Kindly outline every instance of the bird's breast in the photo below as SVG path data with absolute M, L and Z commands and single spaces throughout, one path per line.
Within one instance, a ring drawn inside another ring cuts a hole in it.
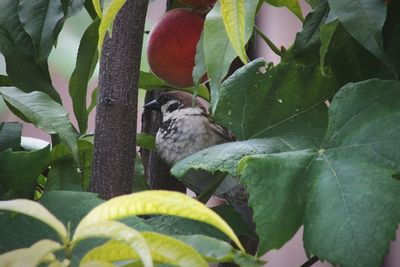
M 157 150 L 163 160 L 171 166 L 181 159 L 189 155 L 218 143 L 218 137 L 208 129 L 208 120 L 206 117 L 199 115 L 189 115 L 191 116 L 171 117 L 162 123 L 156 137 L 156 144 Z

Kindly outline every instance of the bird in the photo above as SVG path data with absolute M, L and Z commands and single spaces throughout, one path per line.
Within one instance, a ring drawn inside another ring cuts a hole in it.
M 162 122 L 156 134 L 156 149 L 163 161 L 171 167 L 180 160 L 194 153 L 206 148 L 216 145 L 236 141 L 235 135 L 228 129 L 214 122 L 208 112 L 208 102 L 198 97 L 194 98 L 192 94 L 180 91 L 166 91 L 156 99 L 145 104 L 144 108 L 156 111 L 161 112 L 162 116 Z M 183 181 L 186 186 L 198 195 L 211 187 L 215 182 L 216 176 L 206 171 L 200 170 L 189 170 L 185 175 Z M 228 199 L 241 199 L 240 202 L 247 202 L 247 194 L 242 185 L 240 185 L 237 178 L 227 175 L 219 186 L 215 193 L 220 197 L 230 202 Z
M 211 146 L 228 142 L 235 141 L 234 134 L 226 128 L 213 122 L 207 111 L 207 103 L 197 97 L 193 100 L 193 96 L 189 93 L 177 91 L 169 91 L 162 94 L 156 99 L 144 105 L 144 108 L 162 112 L 162 123 L 156 135 L 156 147 L 161 159 L 171 167 L 184 157 Z

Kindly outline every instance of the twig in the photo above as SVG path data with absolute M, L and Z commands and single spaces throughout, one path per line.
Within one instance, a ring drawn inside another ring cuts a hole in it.
M 301 267 L 309 267 L 311 266 L 318 261 L 319 261 L 319 258 L 317 256 L 313 256 L 309 259 L 307 259 L 309 260 L 300 266 Z
M 261 30 L 261 29 L 254 25 L 254 29 L 256 33 L 260 36 L 271 49 L 273 52 L 279 56 L 282 56 L 282 53 L 280 49 L 276 46 L 275 45 Z

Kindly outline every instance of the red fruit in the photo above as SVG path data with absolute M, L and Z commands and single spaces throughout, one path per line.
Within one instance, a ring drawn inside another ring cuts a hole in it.
M 192 73 L 195 61 L 196 46 L 200 38 L 204 23 L 204 19 L 195 13 L 187 9 L 173 9 L 165 14 L 159 23 L 152 29 L 148 42 L 147 56 L 149 65 L 152 71 L 159 77 L 168 83 L 176 87 L 188 87 L 193 86 Z
M 212 5 L 217 1 L 215 0 L 179 0 L 180 2 L 194 6 L 201 6 Z

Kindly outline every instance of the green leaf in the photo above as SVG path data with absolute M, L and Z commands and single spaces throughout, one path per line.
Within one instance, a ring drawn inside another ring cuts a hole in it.
M 95 10 L 98 17 L 101 18 L 102 18 L 102 13 L 101 0 L 92 0 L 93 5 L 94 9 Z
M 208 224 L 203 222 L 198 221 L 180 217 L 164 215 L 154 216 L 146 220 L 146 224 L 152 227 L 152 231 L 167 235 L 203 235 L 215 238 L 226 241 L 230 240 L 220 231 Z
M 163 263 L 170 264 L 174 266 L 208 266 L 206 261 L 202 257 L 194 248 L 174 238 L 152 232 L 142 232 L 143 236 L 148 244 L 154 261 L 158 263 Z M 135 259 L 138 259 L 138 255 L 125 244 L 120 242 L 110 241 L 100 247 L 95 248 L 92 250 L 82 259 L 82 264 L 91 260 L 98 260 L 110 262 L 123 261 Z
M 30 200 L 22 199 L 15 199 L 17 200 L 0 201 L 0 210 L 3 210 L 15 212 L 26 215 L 43 222 L 52 228 L 58 235 L 61 241 L 66 242 L 67 240 L 67 231 L 65 227 L 55 216 L 51 214 L 48 210 L 38 203 Z
M 44 63 L 39 65 L 34 61 L 35 52 L 31 38 L 24 30 L 22 25 L 18 17 L 18 1 L 10 0 L 5 0 L 0 2 L 0 10 L 2 10 L 0 17 L 0 51 L 5 57 L 7 72 L 9 78 L 14 86 L 18 87 L 25 92 L 30 92 L 36 90 L 43 91 L 53 98 L 57 102 L 61 103 L 60 97 L 52 85 L 49 73 L 47 69 L 47 64 Z
M 321 72 L 324 73 L 325 59 L 326 56 L 331 42 L 334 34 L 339 24 L 338 20 L 335 20 L 331 22 L 324 25 L 320 27 L 320 34 L 321 46 L 319 51 L 320 55 L 320 60 Z
M 273 6 L 278 7 L 285 7 L 289 10 L 295 15 L 302 21 L 304 20 L 302 13 L 301 8 L 299 4 L 298 0 L 264 0 L 264 1 Z
M 75 161 L 79 164 L 77 140 L 77 134 L 70 122 L 68 118 L 68 114 L 65 110 L 64 107 L 50 99 L 50 97 L 41 92 L 33 92 L 28 94 L 23 92 L 16 88 L 0 88 L 0 93 L 8 104 L 23 114 L 23 119 L 27 120 L 32 123 L 37 127 L 45 131 L 50 134 L 58 134 L 62 140 L 66 142 L 73 155 Z
M 86 100 L 88 83 L 98 62 L 98 52 L 97 48 L 98 36 L 98 29 L 100 22 L 97 18 L 85 31 L 81 39 L 77 57 L 76 66 L 71 76 L 69 86 L 69 90 L 73 103 L 74 113 L 78 123 L 80 133 L 85 133 L 87 128 L 88 112 L 86 108 Z
M 301 55 L 305 60 L 309 60 L 310 55 L 314 54 L 318 55 L 314 51 L 321 45 L 320 38 L 320 31 L 321 25 L 325 24 L 329 11 L 329 7 L 327 2 L 321 2 L 314 11 L 308 14 L 304 22 L 303 30 L 296 35 L 295 44 L 295 51 L 296 55 Z
M 332 97 L 337 88 L 334 80 L 328 77 L 323 77 L 319 71 L 318 66 L 307 66 L 291 62 L 280 64 L 272 68 L 267 68 L 264 60 L 258 59 L 239 69 L 224 82 L 220 90 L 220 96 L 215 108 L 214 118 L 216 122 L 232 130 L 238 140 L 266 137 L 284 133 L 289 134 L 312 131 L 315 136 L 319 134 L 317 129 L 325 130 L 327 121 L 327 108 L 324 102 Z
M 194 85 L 197 86 L 200 84 L 203 77 L 207 72 L 205 60 L 204 49 L 203 45 L 204 39 L 204 31 L 201 32 L 200 38 L 196 46 L 195 65 L 192 73 Z
M 281 245 L 288 236 L 284 236 L 283 231 L 276 232 L 276 225 L 269 220 L 279 221 L 294 233 L 299 224 L 304 223 L 304 242 L 307 253 L 344 267 L 379 266 L 388 248 L 389 241 L 393 238 L 400 219 L 400 211 L 396 208 L 400 203 L 400 183 L 391 176 L 400 172 L 400 142 L 397 135 L 400 130 L 399 112 L 400 96 L 400 82 L 396 81 L 369 80 L 361 82 L 348 84 L 337 93 L 329 109 L 330 121 L 323 145 L 308 150 L 266 155 L 247 156 L 240 164 L 242 179 L 250 193 L 252 199 L 250 203 L 254 211 L 258 231 L 262 231 L 260 253 L 264 253 L 270 247 L 269 242 L 275 240 L 275 247 Z M 263 204 L 258 200 L 261 193 L 263 197 Z M 273 218 L 263 216 L 267 211 Z
M 165 263 L 183 267 L 190 266 L 207 267 L 208 265 L 205 259 L 191 246 L 183 242 L 169 236 L 156 233 L 152 232 L 142 232 L 143 235 L 146 241 L 149 245 L 152 254 L 155 254 L 155 260 Z M 159 260 L 156 259 L 159 258 Z
M 60 244 L 54 241 L 45 239 L 38 242 L 34 244 L 29 248 L 27 248 L 16 250 L 0 255 L 0 266 L 16 266 L 35 267 L 40 265 L 40 264 L 47 256 L 52 255 L 52 258 L 55 258 L 52 252 L 59 250 L 63 247 Z
M 380 59 L 389 67 L 391 67 L 390 61 L 383 47 L 382 30 L 386 16 L 386 6 L 384 1 L 368 0 L 359 0 L 355 1 L 351 0 L 328 0 L 331 10 L 337 17 L 351 35 L 364 47 L 373 54 Z
M 22 125 L 20 123 L 14 122 L 1 122 L 0 125 L 0 152 L 2 152 L 7 149 L 11 148 L 11 150 L 15 151 L 20 150 L 21 136 Z
M 231 63 L 236 56 L 235 50 L 233 48 L 226 33 L 225 28 L 220 11 L 220 3 L 218 0 L 206 17 L 204 27 L 203 45 L 206 67 L 207 65 L 207 74 L 210 81 L 212 106 L 213 106 L 218 97 L 218 89 L 222 80 L 228 72 Z
M 87 114 L 90 114 L 92 111 L 96 106 L 97 97 L 98 91 L 98 87 L 94 88 L 96 89 L 93 89 L 91 97 L 91 101 L 89 106 L 87 110 Z
M 61 0 L 63 6 L 64 16 L 66 18 L 68 18 L 76 14 L 81 11 L 84 5 L 85 0 Z
M 247 59 L 245 44 L 245 1 L 243 0 L 227 1 L 229 0 L 221 0 L 221 13 L 222 17 L 228 37 L 236 53 L 242 61 L 242 62 L 246 64 L 248 60 Z M 258 4 L 257 1 L 251 1 L 256 5 Z
M 175 236 L 175 238 L 179 239 L 186 243 L 190 245 L 206 258 L 207 261 L 212 262 L 232 262 L 238 264 L 239 266 L 254 267 L 260 267 L 265 265 L 265 262 L 252 256 L 242 252 L 235 249 L 228 243 L 217 239 L 201 235 L 193 235 L 189 236 Z
M 91 210 L 95 207 L 104 202 L 104 200 L 98 198 L 96 194 L 88 192 L 61 191 L 60 191 L 55 191 L 51 192 L 46 192 L 40 200 L 40 203 L 44 206 L 65 224 L 70 224 L 71 230 L 74 230 L 82 218 Z M 65 205 L 66 202 L 69 205 Z
M 9 35 L 9 39 L 11 40 L 11 46 L 19 52 L 29 56 L 34 56 L 35 53 L 33 43 L 29 35 L 26 33 L 18 16 L 18 7 L 19 1 L 11 0 L 2 0 L 0 3 L 0 10 L 3 10 L 0 14 L 0 26 L 3 28 L 4 32 L 1 32 L 2 38 L 4 38 L 6 34 Z M 1 52 L 4 54 L 6 53 L 4 47 L 3 47 Z
M 72 159 L 63 160 L 52 164 L 47 176 L 47 182 L 45 188 L 45 192 L 61 190 L 82 191 L 82 177 L 78 172 L 76 167 L 74 167 L 74 163 Z
M 305 177 L 300 178 L 305 171 L 305 167 L 309 164 L 314 157 L 313 151 L 305 150 L 276 154 L 271 153 L 246 157 L 241 160 L 238 168 L 241 175 L 241 182 L 246 185 L 247 190 L 249 194 L 249 205 L 254 210 L 253 219 L 256 224 L 256 232 L 260 238 L 259 249 L 260 254 L 272 249 L 278 249 L 291 239 L 298 229 L 303 223 L 303 214 L 306 202 L 305 196 L 307 192 L 307 181 Z M 275 230 L 280 228 L 280 232 Z
M 381 67 L 381 63 L 378 58 L 377 58 L 357 42 L 345 29 L 342 24 L 338 23 L 335 29 L 329 28 L 335 25 L 330 23 L 321 28 L 321 36 L 323 44 L 321 48 L 325 50 L 325 46 L 327 46 L 325 56 L 320 58 L 326 66 L 330 67 L 332 73 L 340 86 L 350 82 L 363 80 L 378 76 Z
M 46 61 L 54 43 L 57 37 L 53 35 L 59 23 L 63 23 L 64 17 L 63 9 L 61 1 L 43 0 L 32 1 L 28 0 L 19 0 L 18 16 L 25 30 L 29 35 L 32 38 L 36 53 L 36 59 L 38 62 L 42 62 Z
M 308 4 L 310 4 L 311 7 L 314 8 L 320 3 L 320 0 L 306 0 Z
M 155 143 L 155 136 L 145 133 L 138 133 L 136 137 L 137 138 L 136 142 L 139 147 L 149 150 L 154 151 L 156 150 Z
M 89 182 L 91 174 L 91 170 L 93 149 L 93 144 L 90 142 L 79 138 L 78 143 L 78 151 L 80 164 L 79 168 L 74 161 L 70 151 L 64 142 L 59 144 L 52 149 L 50 156 L 51 167 L 49 172 L 45 191 L 65 190 L 78 191 L 87 190 L 89 186 Z
M 207 100 L 209 100 L 210 99 L 208 89 L 205 85 L 199 85 L 198 88 L 194 87 L 186 88 L 179 88 L 171 87 L 171 86 L 160 79 L 152 73 L 148 72 L 140 71 L 139 80 L 139 85 L 138 87 L 145 90 L 163 90 L 167 89 L 172 90 L 183 91 L 191 93 L 197 92 L 197 95 Z
M 3 88 L 3 86 L 7 87 L 9 86 L 13 86 L 13 84 L 9 77 L 5 75 L 0 75 L 0 86 L 2 86 Z
M 159 190 L 152 190 L 116 197 L 97 207 L 90 212 L 80 223 L 77 228 L 77 234 L 81 228 L 99 222 L 124 218 L 131 216 L 141 215 L 158 214 L 171 215 L 196 220 L 210 224 L 223 232 L 242 250 L 244 250 L 232 229 L 214 212 L 195 199 L 193 199 L 182 193 Z M 114 211 L 118 206 L 118 212 Z
M 130 246 L 134 250 L 137 252 L 142 262 L 145 267 L 152 267 L 153 265 L 150 250 L 146 241 L 142 235 L 134 229 L 129 227 L 122 223 L 114 221 L 101 221 L 88 225 L 81 227 L 78 226 L 72 239 L 73 246 L 82 241 L 83 239 L 99 237 L 102 238 L 107 238 L 123 242 Z
M 272 154 L 287 151 L 302 149 L 306 148 L 313 144 L 319 144 L 318 139 L 306 137 L 289 136 L 283 137 L 274 137 L 266 139 L 254 139 L 243 141 L 227 143 L 215 146 L 202 150 L 179 161 L 171 170 L 172 174 L 177 177 L 182 177 L 190 169 L 203 169 L 213 173 L 218 170 L 222 172 L 227 172 L 234 176 L 238 175 L 237 168 L 238 162 L 244 157 L 249 155 L 264 154 Z
M 393 61 L 394 62 L 397 73 L 397 75 L 400 75 L 400 52 L 398 48 L 400 47 L 400 24 L 398 24 L 398 26 L 394 29 L 393 34 L 393 36 L 389 44 L 388 49 L 388 54 Z
M 32 199 L 34 194 L 36 180 L 47 165 L 47 163 L 49 152 L 49 147 L 44 147 L 46 148 L 36 151 L 29 152 L 25 151 L 13 152 L 10 150 L 3 151 L 0 155 L 0 199 L 24 198 L 28 198 Z

